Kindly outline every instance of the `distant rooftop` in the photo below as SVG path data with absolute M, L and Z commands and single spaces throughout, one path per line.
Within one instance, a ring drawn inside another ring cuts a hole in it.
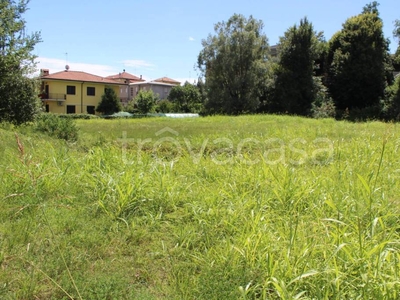
M 50 74 L 48 69 L 42 69 L 41 72 L 41 78 L 43 79 L 56 80 L 66 80 L 71 81 L 88 82 L 98 83 L 113 84 L 119 84 L 118 82 L 112 79 L 103 77 L 88 73 L 80 71 L 72 71 L 67 68 L 66 70 Z
M 152 81 L 157 82 L 159 82 L 171 84 L 175 85 L 179 85 L 181 84 L 180 82 L 170 78 L 166 77 L 161 77 L 163 78 L 159 78 Z
M 131 82 L 130 85 L 151 85 L 168 86 L 173 87 L 178 85 L 179 84 L 174 84 L 166 82 L 154 81 L 134 81 L 136 82 Z
M 124 70 L 123 72 L 115 75 L 107 76 L 106 78 L 117 80 L 118 79 L 126 79 L 130 81 L 131 82 L 142 81 L 146 81 L 144 80 L 143 80 L 141 74 L 140 77 L 134 75 L 129 73 Z

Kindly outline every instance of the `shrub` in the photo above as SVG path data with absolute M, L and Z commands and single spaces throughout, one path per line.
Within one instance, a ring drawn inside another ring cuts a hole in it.
M 317 106 L 317 105 L 313 103 L 312 106 L 311 111 L 313 119 L 314 118 L 334 118 L 336 114 L 336 111 L 334 102 L 331 98 L 330 100 L 324 101 Z
M 37 119 L 35 125 L 35 129 L 41 132 L 46 133 L 50 136 L 54 137 L 68 141 L 76 141 L 78 138 L 78 129 L 76 126 L 74 119 L 70 118 L 66 118 L 49 113 L 42 113 Z
M 119 99 L 118 98 L 116 93 L 113 88 L 105 87 L 105 92 L 102 96 L 101 102 L 98 105 L 96 109 L 97 112 L 102 113 L 108 115 L 110 115 L 117 112 L 122 111 L 122 106 Z
M 381 105 L 377 104 L 374 105 L 362 108 L 354 108 L 350 109 L 346 108 L 345 110 L 337 110 L 336 113 L 336 118 L 340 120 L 345 120 L 355 122 L 362 122 L 366 121 L 379 120 L 381 117 L 381 113 L 382 109 Z
M 156 111 L 162 113 L 170 113 L 174 111 L 174 105 L 171 101 L 167 100 L 164 99 L 164 100 L 159 101 L 156 108 Z
M 322 83 L 321 78 L 317 77 L 313 77 L 313 83 L 315 99 L 311 106 L 311 116 L 314 118 L 326 118 L 335 117 L 336 113 L 336 108 L 333 100 L 329 97 L 327 89 Z
M 385 119 L 388 120 L 396 120 L 398 121 L 400 117 L 400 76 L 397 76 L 395 81 L 392 85 L 387 87 L 385 91 L 385 99 L 383 102 L 382 114 Z
M 155 95 L 154 94 L 152 90 L 147 91 L 143 90 L 140 90 L 136 97 L 132 100 L 136 102 L 137 108 L 139 113 L 143 114 L 150 113 L 154 112 L 155 106 L 156 100 L 157 102 L 157 96 Z
M 33 121 L 39 110 L 40 104 L 36 92 L 36 84 L 35 80 L 21 76 L 6 74 L 8 75 L 0 76 L 0 122 L 9 122 L 18 125 Z

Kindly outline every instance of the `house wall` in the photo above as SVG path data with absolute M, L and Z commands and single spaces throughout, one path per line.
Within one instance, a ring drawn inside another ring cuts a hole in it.
M 158 95 L 159 99 L 162 100 L 167 98 L 172 88 L 172 86 L 167 85 L 155 84 L 148 83 L 144 84 L 136 85 L 131 85 L 131 87 L 133 87 L 136 91 L 136 87 L 138 87 L 138 90 L 152 90 L 155 95 L 159 94 Z
M 93 107 L 95 109 L 101 100 L 102 95 L 104 94 L 104 90 L 106 86 L 114 89 L 118 97 L 120 97 L 120 87 L 117 85 L 111 85 L 109 86 L 105 84 L 97 83 L 84 82 L 84 83 L 76 81 L 44 81 L 44 86 L 47 85 L 49 86 L 49 95 L 56 94 L 59 96 L 64 96 L 65 101 L 45 100 L 43 102 L 44 105 L 48 105 L 49 112 L 56 113 L 68 113 L 67 106 L 75 106 L 75 113 L 88 113 L 93 112 Z M 75 95 L 67 94 L 67 93 L 67 86 L 75 86 Z M 88 87 L 94 88 L 95 95 L 88 95 L 87 92 Z
M 165 99 L 167 98 L 170 91 L 172 87 L 168 86 L 158 85 L 151 85 L 151 89 L 153 90 L 154 94 L 158 94 L 159 95 L 159 99 Z

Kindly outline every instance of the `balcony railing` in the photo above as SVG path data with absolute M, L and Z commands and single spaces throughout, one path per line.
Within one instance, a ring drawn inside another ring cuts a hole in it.
M 56 93 L 47 93 L 49 94 L 44 93 L 40 95 L 40 98 L 43 100 L 63 101 L 66 100 L 66 94 Z

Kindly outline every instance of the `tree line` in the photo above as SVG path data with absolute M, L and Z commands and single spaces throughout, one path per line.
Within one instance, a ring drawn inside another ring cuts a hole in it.
M 227 20 L 214 25 L 215 32 L 202 41 L 202 48 L 197 59 L 197 68 L 201 74 L 196 85 L 187 82 L 182 86 L 173 87 L 167 100 L 160 100 L 150 92 L 141 92 L 126 109 L 135 112 L 145 113 L 150 111 L 167 112 L 193 112 L 206 115 L 215 114 L 237 115 L 242 114 L 265 113 L 287 114 L 318 117 L 396 120 L 400 118 L 400 76 L 394 77 L 394 71 L 400 71 L 400 20 L 395 20 L 393 33 L 399 43 L 395 54 L 389 54 L 389 41 L 383 35 L 383 23 L 378 10 L 379 5 L 376 1 L 366 5 L 359 14 L 346 20 L 341 29 L 326 42 L 323 32 L 317 32 L 307 18 L 287 29 L 277 45 L 271 47 L 263 30 L 263 22 L 252 17 L 235 14 Z M 25 22 L 22 16 L 27 10 L 28 0 L 0 0 L 0 121 L 8 121 L 17 124 L 32 121 L 40 109 L 37 93 L 37 81 L 27 76 L 35 67 L 33 49 L 41 40 L 39 31 L 29 35 L 25 35 Z M 96 111 L 118 111 L 123 108 L 115 101 L 116 95 L 106 95 Z M 106 102 L 114 103 L 116 107 L 108 107 Z
M 399 45 L 395 55 L 389 54 L 389 41 L 383 35 L 383 22 L 379 14 L 377 2 L 372 2 L 364 7 L 359 15 L 348 18 L 341 30 L 334 34 L 330 40 L 326 41 L 322 32 L 315 31 L 311 22 L 306 18 L 301 19 L 299 23 L 289 28 L 280 39 L 279 43 L 271 50 L 266 35 L 262 32 L 263 26 L 262 21 L 236 14 L 226 21 L 215 24 L 215 34 L 210 34 L 202 43 L 203 48 L 198 57 L 197 66 L 204 81 L 205 98 L 204 103 L 204 112 L 209 114 L 282 113 L 288 114 L 319 117 L 328 117 L 353 115 L 362 118 L 397 119 L 400 113 L 400 78 L 394 79 L 394 70 L 399 71 L 400 55 L 400 21 L 395 21 L 393 34 L 399 39 Z
M 378 8 L 379 4 L 375 1 L 364 6 L 360 14 L 347 19 L 342 28 L 326 41 L 323 32 L 317 32 L 310 21 L 306 18 L 289 28 L 280 39 L 279 43 L 271 47 L 268 43 L 268 38 L 263 32 L 263 22 L 252 17 L 247 18 L 239 14 L 235 14 L 227 21 L 218 22 L 214 27 L 215 32 L 202 41 L 203 48 L 198 55 L 197 68 L 200 72 L 200 77 L 196 86 L 186 82 L 184 86 L 174 87 L 167 100 L 161 101 L 159 106 L 155 100 L 153 110 L 164 112 L 199 112 L 203 114 L 224 114 L 231 115 L 263 113 L 289 114 L 316 117 L 331 117 L 362 120 L 369 119 L 396 120 L 400 118 L 400 77 L 394 78 L 395 71 L 400 72 L 400 19 L 395 21 L 393 33 L 399 42 L 395 55 L 389 54 L 389 41 L 383 36 L 383 22 L 380 17 Z

